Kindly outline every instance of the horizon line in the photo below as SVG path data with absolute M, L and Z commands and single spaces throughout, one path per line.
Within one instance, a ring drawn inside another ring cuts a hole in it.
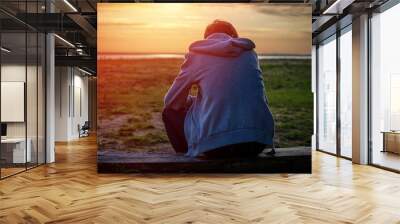
M 150 53 L 132 52 L 97 52 L 98 55 L 105 55 L 109 54 L 120 55 L 139 55 L 137 56 L 144 55 L 184 55 L 188 53 L 156 53 L 150 52 Z M 311 56 L 311 51 L 309 54 L 305 54 L 287 53 L 256 53 L 260 56 Z
M 153 59 L 184 59 L 185 55 L 183 54 L 117 54 L 113 53 L 115 54 L 98 54 L 97 56 L 97 60 L 141 60 L 146 59 L 144 60 Z M 269 59 L 267 60 L 281 59 L 306 60 L 311 59 L 312 55 L 281 55 L 283 54 L 277 55 L 278 54 L 272 55 L 266 55 L 258 54 L 258 59 L 260 60 Z

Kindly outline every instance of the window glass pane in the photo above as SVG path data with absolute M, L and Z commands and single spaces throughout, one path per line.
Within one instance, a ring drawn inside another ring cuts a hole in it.
M 399 61 L 400 43 L 400 33 L 397 28 L 400 20 L 400 4 L 399 4 L 380 14 L 374 15 L 371 20 L 372 30 L 372 55 L 371 94 L 371 110 L 372 163 L 398 170 L 400 170 L 400 107 L 399 103 L 400 89 L 400 65 Z
M 28 163 L 28 167 L 32 167 L 37 165 L 37 161 L 38 153 L 37 155 L 38 144 L 37 142 L 38 122 L 37 118 L 38 114 L 38 110 L 37 106 L 38 102 L 38 90 L 37 86 L 38 80 L 38 69 L 37 65 L 38 61 L 38 53 L 37 44 L 38 38 L 36 32 L 27 32 L 27 46 L 28 52 L 27 59 L 27 79 L 26 83 L 27 89 L 26 101 L 27 105 L 27 141 L 30 146 L 30 162 Z
M 27 78 L 26 82 L 27 90 L 27 97 L 26 101 L 27 107 L 27 141 L 30 145 L 31 155 L 30 162 L 26 164 L 29 168 L 37 166 L 38 162 L 38 58 L 38 34 L 36 30 L 27 28 Z M 37 1 L 28 1 L 26 11 L 30 17 L 27 17 L 30 23 L 35 24 L 38 22 L 38 17 L 32 15 L 37 13 L 39 10 L 39 6 Z
M 335 37 L 331 37 L 334 39 L 326 43 L 321 44 L 318 49 L 318 118 L 318 148 L 327 152 L 336 153 L 336 44 Z
M 1 151 L 1 171 L 2 177 L 8 176 L 16 173 L 25 170 L 26 162 L 30 162 L 31 154 L 30 148 L 26 141 L 25 99 L 26 83 L 26 32 L 1 32 L 1 39 L 1 120 L 2 128 Z
M 31 19 L 38 19 L 33 14 L 45 12 L 45 0 L 38 1 L 34 1 L 0 1 L 0 7 L 11 14 L 0 12 L 0 34 L 1 56 L 0 60 L 1 70 L 1 104 L 2 140 L 0 146 L 0 177 L 2 178 L 16 173 L 45 162 L 45 71 L 44 67 L 45 63 L 45 35 L 39 32 L 32 27 L 20 21 L 27 19 L 34 24 L 38 22 Z M 15 15 L 16 19 L 10 15 Z
M 38 36 L 38 76 L 37 80 L 38 84 L 38 144 L 38 164 L 42 164 L 45 163 L 45 56 L 46 58 L 45 49 L 45 36 L 43 33 L 39 33 Z
M 351 30 L 341 35 L 340 40 L 340 107 L 341 135 L 341 155 L 351 158 L 352 156 L 352 34 Z

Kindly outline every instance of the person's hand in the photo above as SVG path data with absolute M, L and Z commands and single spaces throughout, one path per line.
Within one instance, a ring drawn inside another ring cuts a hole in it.
M 186 109 L 189 109 L 191 105 L 195 102 L 196 98 L 196 96 L 188 95 L 186 102 Z

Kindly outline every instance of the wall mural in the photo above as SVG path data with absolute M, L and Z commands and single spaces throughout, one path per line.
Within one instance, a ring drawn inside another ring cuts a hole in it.
M 98 10 L 98 172 L 208 172 L 311 173 L 311 137 L 313 130 L 313 96 L 311 90 L 311 8 L 309 4 L 300 5 L 282 4 L 274 5 L 261 3 L 225 4 L 142 3 L 136 4 L 100 3 Z

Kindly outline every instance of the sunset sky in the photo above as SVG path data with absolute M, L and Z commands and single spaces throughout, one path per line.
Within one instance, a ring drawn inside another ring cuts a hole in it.
M 181 3 L 135 3 L 131 4 L 123 3 L 98 3 L 98 53 L 186 53 L 189 45 L 194 41 L 202 39 L 204 31 L 207 25 L 216 19 L 226 20 L 232 23 L 238 31 L 239 36 L 252 39 L 256 45 L 256 51 L 260 54 L 310 54 L 311 44 L 311 7 L 307 5 L 281 5 L 261 3 L 240 3 L 234 4 L 230 3 L 220 4 L 211 3 L 207 4 Z

